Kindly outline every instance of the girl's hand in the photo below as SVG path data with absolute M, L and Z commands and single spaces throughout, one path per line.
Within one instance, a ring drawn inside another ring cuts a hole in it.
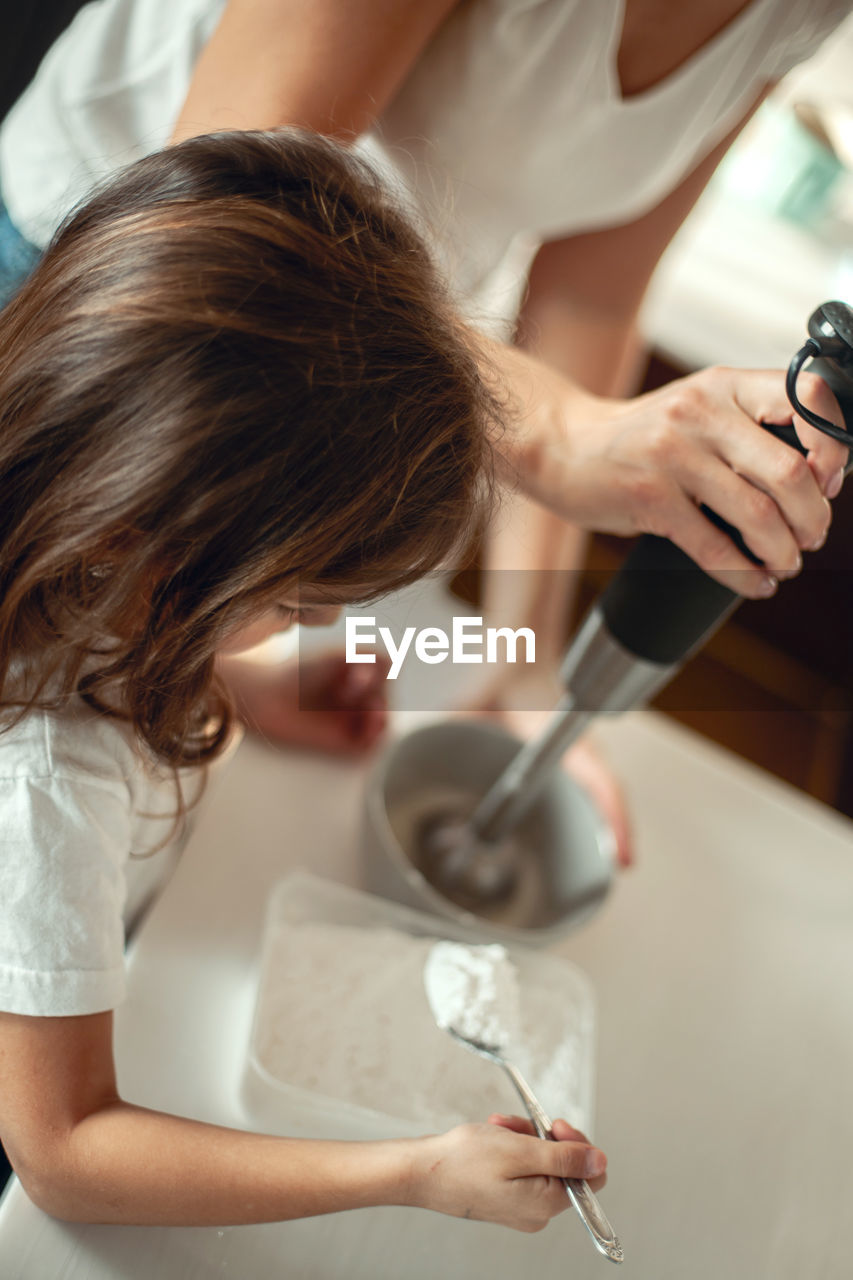
M 588 1143 L 584 1135 L 561 1120 L 554 1123 L 555 1142 L 544 1141 L 533 1135 L 532 1125 L 519 1117 L 492 1116 L 487 1124 L 464 1124 L 438 1136 L 420 1140 L 416 1152 L 410 1203 L 453 1216 L 502 1224 L 526 1232 L 537 1232 L 570 1204 L 561 1177 L 599 1179 L 592 1185 L 601 1186 L 607 1158 Z
M 438 1136 L 362 1142 L 284 1138 L 230 1129 L 136 1106 L 119 1098 L 115 1078 L 112 1013 L 45 1017 L 0 1013 L 0 1134 L 12 1164 L 30 1198 L 47 1213 L 67 1221 L 180 1226 L 219 1226 L 277 1221 L 371 1206 L 408 1204 L 536 1231 L 569 1203 L 558 1176 L 591 1176 L 603 1169 L 604 1157 L 563 1121 L 555 1122 L 556 1143 L 531 1137 L 528 1123 L 516 1117 L 492 1117 L 492 1124 L 465 1125 Z
M 370 665 L 347 665 L 343 653 L 331 653 L 273 667 L 233 657 L 221 662 L 220 668 L 235 699 L 239 715 L 249 729 L 273 744 L 298 746 L 337 755 L 359 755 L 371 750 L 387 727 L 386 686 L 387 663 L 377 654 L 377 663 Z

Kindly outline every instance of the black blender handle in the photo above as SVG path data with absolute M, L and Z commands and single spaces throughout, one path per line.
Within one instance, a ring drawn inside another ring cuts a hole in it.
M 667 539 L 644 534 L 604 592 L 599 604 L 611 633 L 634 657 L 669 666 L 684 661 L 725 619 L 742 598 L 704 573 L 689 556 Z M 815 309 L 808 322 L 809 339 L 790 361 L 786 382 L 787 395 L 795 411 L 815 428 L 844 443 L 853 431 L 853 307 L 846 303 L 832 300 Z M 816 414 L 798 400 L 796 379 L 806 363 L 829 386 L 841 411 L 844 429 Z M 754 563 L 760 563 L 746 546 L 739 532 L 703 505 L 703 514 L 729 535 L 733 542 Z M 803 454 L 807 453 L 792 425 L 762 424 L 769 432 Z M 853 452 L 851 448 L 845 472 L 853 467 Z
M 683 551 L 668 539 L 648 534 L 641 537 L 621 567 L 608 584 L 599 603 L 611 635 L 634 656 L 653 663 L 671 665 L 684 661 L 728 616 L 742 597 L 710 577 Z M 759 563 L 746 546 L 739 532 L 708 508 L 702 505 L 703 514 L 727 534 L 754 563 Z M 807 452 L 800 442 L 792 425 L 761 424 L 775 436 L 803 454 Z

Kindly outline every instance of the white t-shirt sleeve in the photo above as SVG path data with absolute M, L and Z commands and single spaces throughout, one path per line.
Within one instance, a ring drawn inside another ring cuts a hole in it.
M 119 781 L 58 776 L 0 778 L 0 1010 L 38 1016 L 80 1015 L 108 1010 L 121 1001 L 125 993 L 123 908 L 126 889 L 124 867 L 131 847 L 131 807 L 127 789 Z

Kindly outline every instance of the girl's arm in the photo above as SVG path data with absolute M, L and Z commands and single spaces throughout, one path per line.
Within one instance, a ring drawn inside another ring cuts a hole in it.
M 48 1213 L 67 1220 L 133 1224 L 194 1225 L 244 1224 L 287 1219 L 374 1205 L 405 1204 L 504 1224 L 528 1231 L 540 1229 L 569 1203 L 557 1176 L 600 1176 L 605 1166 L 604 1156 L 565 1124 L 558 1133 L 567 1140 L 549 1144 L 517 1131 L 517 1122 L 460 1126 L 444 1134 L 424 1138 L 367 1142 L 319 1141 L 272 1137 L 215 1126 L 133 1106 L 118 1096 L 112 1053 L 112 1014 L 60 1018 L 29 1017 L 0 1013 L 0 1135 L 16 1173 L 33 1201 Z
M 455 0 L 312 0 L 229 0 L 218 26 L 196 64 L 190 90 L 174 130 L 173 141 L 221 129 L 264 129 L 293 123 L 346 140 L 363 132 L 388 104 L 432 35 L 456 4 Z

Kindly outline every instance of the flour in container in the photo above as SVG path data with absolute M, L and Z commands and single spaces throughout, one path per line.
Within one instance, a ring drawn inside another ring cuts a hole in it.
M 424 989 L 424 969 L 438 939 L 419 937 L 389 927 L 369 928 L 320 922 L 279 922 L 268 936 L 253 1032 L 253 1051 L 259 1067 L 276 1081 L 334 1103 L 342 1103 L 406 1121 L 418 1127 L 443 1128 L 464 1121 L 485 1119 L 490 1112 L 517 1113 L 518 1101 L 511 1084 L 495 1065 L 466 1051 L 437 1026 Z M 521 985 L 524 997 L 519 1013 L 518 980 L 506 952 L 504 964 L 490 963 L 500 1013 L 511 1042 L 508 1049 L 552 1113 L 582 1127 L 590 1121 L 583 1111 L 581 1075 L 589 1026 L 572 1020 L 572 1010 L 554 1006 L 554 990 L 527 979 Z M 461 948 L 476 953 L 490 948 Z M 481 1029 L 492 1030 L 486 1020 Z

